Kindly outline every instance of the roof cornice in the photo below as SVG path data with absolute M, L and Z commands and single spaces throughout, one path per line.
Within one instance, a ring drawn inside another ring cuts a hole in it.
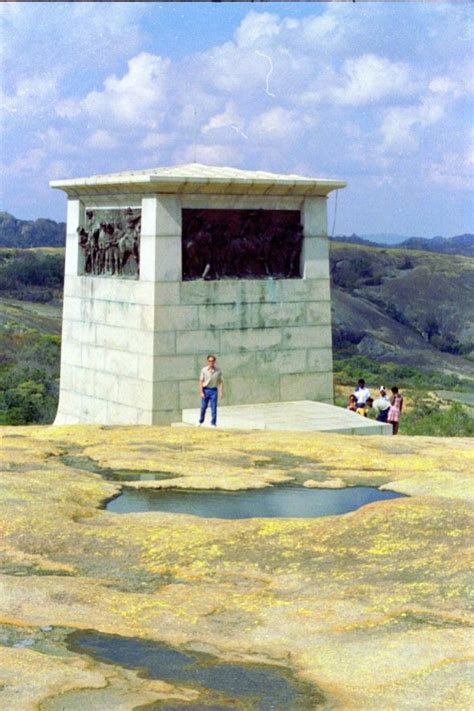
M 239 169 L 191 164 L 190 165 L 99 175 L 83 178 L 50 181 L 50 187 L 63 190 L 70 196 L 137 193 L 208 194 L 290 196 L 326 195 L 333 190 L 346 187 L 346 181 L 269 173 L 261 171 L 244 171 Z

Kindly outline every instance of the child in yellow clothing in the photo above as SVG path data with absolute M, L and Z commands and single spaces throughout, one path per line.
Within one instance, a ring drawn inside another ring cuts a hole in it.
M 357 407 L 356 412 L 358 414 L 362 416 L 367 417 L 368 415 L 368 410 L 372 407 L 373 399 L 369 397 L 364 405 L 362 406 Z

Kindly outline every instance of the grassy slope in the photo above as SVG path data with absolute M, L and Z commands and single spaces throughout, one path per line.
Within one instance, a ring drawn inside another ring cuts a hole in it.
M 42 303 L 13 299 L 5 299 L 0 302 L 0 328 L 6 327 L 10 324 L 15 323 L 23 328 L 34 329 L 44 334 L 55 335 L 61 335 L 62 307 L 62 303 L 57 300 L 52 303 Z

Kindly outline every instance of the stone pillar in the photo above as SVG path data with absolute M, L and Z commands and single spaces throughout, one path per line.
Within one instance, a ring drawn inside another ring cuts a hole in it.
M 173 196 L 155 196 L 142 198 L 141 256 L 140 254 L 140 281 L 149 281 L 160 282 L 172 281 L 176 282 L 181 280 L 181 210 L 179 198 Z
M 304 231 L 304 238 L 302 254 L 302 274 L 304 279 L 318 279 L 322 278 L 329 279 L 329 258 L 327 228 L 327 197 L 310 197 L 305 199 L 303 205 L 302 216 Z
M 83 262 L 84 258 L 79 243 L 77 227 L 84 224 L 84 204 L 78 199 L 69 198 L 67 204 L 67 214 L 65 264 L 64 291 L 61 354 L 60 391 L 58 410 L 54 424 L 59 425 L 73 423 L 78 421 L 74 416 L 74 411 L 79 411 L 81 406 L 81 396 L 73 393 L 75 373 L 70 350 L 79 349 L 76 343 L 71 347 L 69 340 L 69 335 L 72 330 L 70 315 L 72 302 L 77 306 L 78 300 L 70 295 L 75 295 L 78 276 L 83 270 Z
M 142 372 L 140 376 L 149 381 L 152 392 L 152 407 L 151 420 L 152 424 L 168 424 L 173 421 L 182 419 L 179 405 L 179 379 L 190 375 L 182 370 L 187 366 L 194 375 L 194 357 L 190 363 L 183 363 L 176 355 L 176 329 L 182 317 L 180 303 L 180 283 L 182 275 L 181 200 L 176 196 L 162 195 L 142 198 L 142 220 L 140 266 L 140 281 L 153 283 L 154 325 L 154 346 L 152 355 L 141 357 Z
M 83 254 L 79 242 L 77 231 L 77 227 L 84 224 L 84 205 L 79 199 L 69 199 L 67 205 L 67 219 L 66 242 L 65 269 L 65 277 L 72 276 L 76 276 L 82 273 L 83 269 Z
M 327 197 L 306 197 L 303 203 L 302 216 L 304 231 L 304 237 L 302 253 L 302 268 L 301 272 L 304 279 L 318 295 L 318 303 L 314 303 L 311 308 L 311 322 L 315 324 L 321 322 L 320 332 L 313 337 L 310 350 L 308 352 L 308 363 L 315 379 L 317 370 L 322 370 L 324 374 L 317 387 L 318 395 L 317 399 L 326 402 L 333 403 L 332 337 L 331 329 L 330 300 L 329 246 L 327 224 Z

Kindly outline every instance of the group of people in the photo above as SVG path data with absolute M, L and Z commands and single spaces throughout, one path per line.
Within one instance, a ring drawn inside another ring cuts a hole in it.
M 385 386 L 380 386 L 377 399 L 372 398 L 369 390 L 366 386 L 364 379 L 359 379 L 357 386 L 349 398 L 347 409 L 366 417 L 370 408 L 374 411 L 378 422 L 388 423 L 392 424 L 393 435 L 398 433 L 401 414 L 403 407 L 403 399 L 397 386 L 391 388 L 391 396 L 388 396 Z M 199 379 L 199 390 L 201 401 L 200 415 L 198 425 L 203 426 L 207 409 L 211 407 L 211 426 L 216 427 L 217 421 L 217 409 L 218 397 L 223 397 L 223 375 L 221 369 L 216 364 L 216 356 L 210 353 L 207 357 L 207 365 L 202 368 Z
M 378 397 L 375 399 L 371 397 L 369 389 L 366 387 L 365 380 L 361 378 L 358 382 L 357 386 L 354 391 L 349 397 L 347 409 L 363 416 L 367 417 L 370 408 L 375 412 L 377 421 L 392 424 L 393 434 L 395 435 L 398 433 L 401 414 L 403 407 L 403 398 L 400 394 L 397 386 L 391 387 L 391 397 L 387 393 L 385 386 L 380 386 Z

